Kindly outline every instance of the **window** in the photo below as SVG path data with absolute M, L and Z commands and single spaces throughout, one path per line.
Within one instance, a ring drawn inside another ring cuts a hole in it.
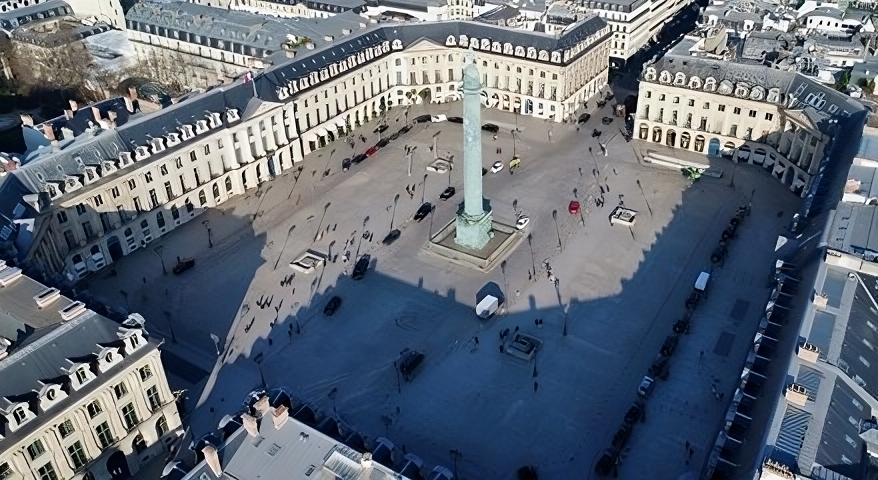
M 646 98 L 651 98 L 651 91 L 647 91 L 646 94 Z
M 168 432 L 169 429 L 166 418 L 163 414 L 156 422 L 156 431 L 159 437 L 163 436 L 164 434 Z
M 230 177 L 226 177 L 225 182 L 225 186 L 226 192 L 231 192 L 232 190 L 232 182 Z
M 666 94 L 661 94 L 659 97 L 659 101 L 665 101 L 666 96 L 664 95 Z
M 4 464 L 0 464 L 0 480 L 5 480 L 9 478 L 13 475 L 13 472 L 11 468 L 8 463 L 2 463 Z
M 122 382 L 114 386 L 114 392 L 117 399 L 119 399 L 128 394 L 128 391 L 127 386 L 125 382 Z
M 204 147 L 204 153 L 205 155 L 209 155 L 210 153 L 210 146 L 209 144 L 205 144 Z
M 161 400 L 159 396 L 159 393 L 156 386 L 153 386 L 146 390 L 146 393 L 149 405 L 151 411 L 156 411 L 161 405 Z
M 749 110 L 749 114 L 748 116 L 752 118 L 755 118 L 757 112 L 754 110 Z
M 79 469 L 87 464 L 87 459 L 84 453 L 81 443 L 77 441 L 67 448 L 67 449 L 72 462 L 75 469 Z
M 120 194 L 118 186 L 114 187 L 112 187 L 111 192 L 113 198 L 118 198 Z
M 75 429 L 72 423 L 72 421 L 68 419 L 61 423 L 58 427 L 59 432 L 62 438 L 65 438 L 75 432 Z
M 144 175 L 144 179 L 146 183 L 149 183 L 153 181 L 152 174 L 151 172 L 146 172 Z
M 82 368 L 77 369 L 75 374 L 78 382 L 81 384 L 85 384 L 88 379 L 87 371 L 84 367 L 80 367 Z
M 773 114 L 771 113 L 766 113 L 765 116 L 765 120 L 773 120 Z
M 179 220 L 180 216 L 179 215 L 179 211 L 177 207 L 176 206 L 172 206 L 171 208 L 172 218 L 174 221 Z
M 718 107 L 718 111 L 723 112 L 725 111 L 725 105 L 719 105 Z
M 168 170 L 167 165 L 161 165 L 160 168 L 160 174 L 163 175 L 163 176 L 168 174 Z
M 171 184 L 169 181 L 164 183 L 164 186 L 166 194 L 167 199 L 170 200 L 174 198 L 174 197 Z
M 18 424 L 22 424 L 27 418 L 26 412 L 25 411 L 23 407 L 17 407 L 13 412 L 13 416 L 15 420 Z
M 129 179 L 128 182 L 128 187 L 130 188 L 128 189 L 133 191 L 136 187 L 136 183 L 134 179 Z
M 222 149 L 223 147 L 223 143 L 222 139 L 218 139 L 217 142 L 217 147 L 218 149 Z M 274 117 L 272 117 L 273 123 L 274 121 Z
M 38 469 L 38 475 L 40 480 L 59 480 L 51 462 L 49 462 Z
M 739 107 L 735 107 L 733 111 L 734 114 L 739 114 L 741 113 L 741 109 Z
M 156 215 L 156 221 L 159 228 L 160 229 L 161 229 L 165 228 L 166 224 L 164 219 L 163 214 L 160 210 Z
M 102 448 L 106 448 L 110 447 L 113 443 L 113 438 L 109 427 L 107 422 L 103 422 L 95 428 L 98 438 Z
M 710 104 L 709 102 L 705 102 L 703 107 L 704 109 L 708 109 L 710 108 Z
M 89 404 L 88 403 L 87 410 L 90 418 L 95 418 L 99 414 L 103 412 L 101 405 L 99 400 L 95 400 Z
M 156 208 L 159 204 L 157 196 L 155 189 L 150 189 L 149 191 L 150 203 L 150 207 L 152 208 Z
M 101 195 L 96 195 L 93 199 L 95 206 L 100 206 L 104 203 Z
M 134 408 L 133 403 L 129 403 L 122 408 L 122 413 L 123 417 L 126 427 L 129 431 L 133 429 L 137 426 L 138 420 L 135 409 Z
M 65 211 L 61 211 L 57 213 L 57 218 L 59 223 L 63 223 L 67 222 L 68 218 L 66 213 Z
M 694 99 L 689 99 L 688 102 L 688 106 L 692 107 L 696 104 L 695 103 Z
M 41 440 L 38 439 L 31 444 L 27 447 L 27 451 L 31 459 L 32 460 L 36 459 L 44 453 L 45 453 L 45 448 Z
M 675 96 L 672 103 L 677 104 L 681 103 L 680 102 L 680 97 L 676 96 Z
M 149 365 L 145 365 L 139 369 L 139 372 L 141 380 L 144 381 L 152 377 L 153 373 L 152 375 L 151 369 Z M 187 209 L 189 204 L 187 202 Z
M 86 208 L 84 204 L 77 204 L 75 208 L 78 215 L 82 215 L 86 213 Z
M 194 162 L 195 161 L 197 160 L 197 156 L 194 150 L 192 151 L 190 151 L 189 156 L 190 156 L 190 160 Z
M 177 169 L 183 168 L 182 167 L 182 161 L 180 157 L 176 157 L 178 158 L 175 158 L 175 165 Z

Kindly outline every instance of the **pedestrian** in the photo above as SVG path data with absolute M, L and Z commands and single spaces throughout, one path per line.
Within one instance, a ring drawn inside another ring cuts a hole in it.
M 499 348 L 500 353 L 504 353 L 504 347 L 502 343 L 501 345 L 500 343 Z
M 687 450 L 687 452 L 690 448 L 690 442 L 687 440 L 686 439 L 685 446 L 685 450 Z
M 535 319 L 535 326 L 539 327 L 539 319 Z
M 689 458 L 691 458 L 694 453 L 694 449 L 690 447 L 689 448 Z
M 143 277 L 143 283 L 146 284 L 147 282 L 146 277 Z
M 478 336 L 475 336 L 474 339 L 475 343 L 478 347 L 479 344 L 479 341 Z
M 538 388 L 538 382 L 535 381 L 534 384 L 534 392 L 535 394 Z
M 514 328 L 514 332 L 518 332 L 519 330 L 519 326 L 517 326 Z

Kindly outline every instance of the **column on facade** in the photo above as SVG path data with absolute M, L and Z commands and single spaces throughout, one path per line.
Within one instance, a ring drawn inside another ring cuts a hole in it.
M 16 451 L 15 451 L 9 461 L 14 471 L 21 473 L 23 478 L 27 480 L 35 480 L 35 473 L 31 468 L 31 466 L 26 457 L 24 450 L 25 446 L 23 445 Z
M 250 139 L 246 129 L 242 125 L 236 133 L 238 138 L 237 146 L 235 144 L 236 151 L 240 153 L 240 158 L 236 161 L 240 164 L 248 164 L 253 162 L 254 158 L 250 148 Z

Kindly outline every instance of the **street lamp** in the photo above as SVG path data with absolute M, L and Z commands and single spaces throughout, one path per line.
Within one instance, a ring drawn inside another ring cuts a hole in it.
M 220 340 L 218 336 L 210 332 L 210 336 L 213 341 L 214 342 L 217 356 L 219 356 L 221 352 L 219 346 Z
M 209 249 L 213 247 L 211 236 L 211 230 L 209 226 L 209 220 L 205 220 L 201 223 L 206 227 L 207 231 L 209 245 Z
M 177 343 L 171 320 L 171 312 L 169 311 L 162 311 L 165 316 L 167 321 L 171 336 L 171 339 L 173 343 Z
M 153 251 L 160 259 L 161 264 L 163 273 L 164 274 L 166 275 L 167 273 L 165 265 L 163 261 L 162 252 L 163 254 L 163 246 L 157 246 L 157 247 L 153 249 Z
M 643 189 L 641 183 L 639 179 L 637 179 L 636 182 L 641 191 L 642 194 L 646 203 L 648 209 L 651 216 L 653 216 L 653 213 L 650 205 Z
M 396 194 L 394 198 L 394 202 L 393 209 L 390 226 L 390 230 L 392 231 L 393 229 L 393 225 L 395 216 L 395 212 L 398 201 L 401 195 L 397 194 Z
M 552 213 L 553 218 L 555 222 L 556 228 L 556 233 L 557 233 L 559 249 L 563 252 L 563 249 L 560 235 L 560 231 L 557 220 L 557 210 L 553 210 Z
M 532 257 L 532 269 L 533 279 L 536 280 L 537 275 L 535 267 L 535 256 L 534 251 L 532 245 L 532 233 L 528 233 L 527 239 L 530 249 Z
M 428 176 L 428 175 L 426 172 L 424 175 L 424 178 L 422 190 L 422 203 L 424 203 L 425 199 L 426 188 L 426 184 Z
M 296 225 L 292 225 L 289 229 L 284 241 L 282 248 L 279 254 L 275 264 L 272 270 L 276 270 L 277 267 L 285 249 L 285 247 L 289 238 L 296 227 Z

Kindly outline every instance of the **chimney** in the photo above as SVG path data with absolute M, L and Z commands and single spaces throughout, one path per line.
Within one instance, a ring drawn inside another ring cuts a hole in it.
M 134 107 L 132 99 L 128 97 L 124 97 L 125 106 L 127 111 L 130 113 L 134 113 Z
M 62 127 L 61 130 L 62 134 L 62 138 L 60 139 L 70 139 L 74 138 L 74 135 L 72 130 L 66 127 Z
M 51 142 L 55 142 L 56 140 L 54 131 L 53 127 L 49 124 L 43 124 L 42 128 L 44 136 Z
M 249 436 L 254 437 L 258 435 L 258 428 L 256 418 L 248 414 L 245 413 L 241 415 L 243 427 L 247 430 Z
M 33 127 L 34 125 L 33 119 L 30 114 L 24 113 L 20 115 L 22 123 L 27 126 Z
M 134 100 L 138 99 L 138 95 L 135 87 L 133 86 L 129 86 L 128 89 L 128 94 L 127 98 Z
M 289 419 L 289 413 L 287 407 L 283 405 L 273 410 L 273 422 L 275 429 L 279 430 Z
M 65 109 L 64 112 L 65 117 L 68 121 L 69 120 L 73 118 L 73 111 L 68 109 Z
M 217 451 L 215 447 L 209 444 L 202 448 L 202 452 L 205 460 L 210 469 L 216 477 L 220 477 L 222 474 L 222 468 L 219 460 Z
M 74 100 L 69 100 L 69 104 L 71 108 L 72 111 L 75 112 L 78 110 L 78 105 L 76 101 Z
M 270 409 L 269 401 L 267 395 L 263 395 L 254 405 L 253 407 L 256 413 L 257 418 L 263 417 Z
M 372 466 L 372 455 L 370 452 L 366 452 L 362 454 L 362 455 L 360 463 L 361 465 L 364 469 L 369 468 Z
M 93 117 L 95 121 L 95 123 L 101 123 L 98 121 L 100 121 L 102 117 L 100 111 L 97 107 L 93 106 L 92 105 L 91 109 Z

